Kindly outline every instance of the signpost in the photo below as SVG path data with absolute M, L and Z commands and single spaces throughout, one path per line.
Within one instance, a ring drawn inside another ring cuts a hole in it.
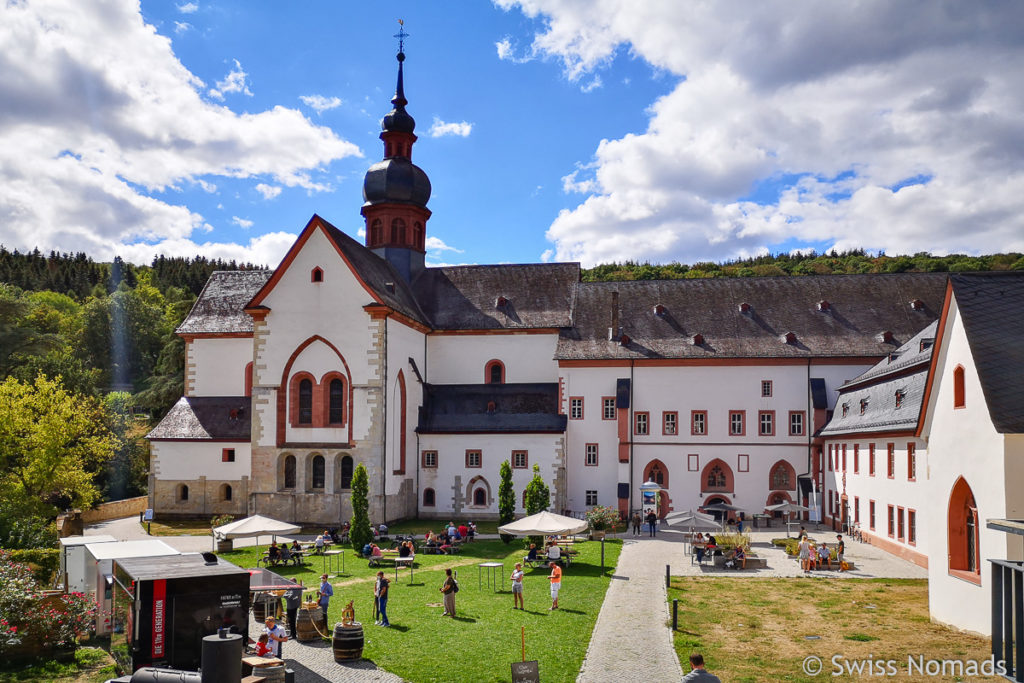
M 511 665 L 512 683 L 540 683 L 539 672 L 539 664 L 537 660 L 525 661 L 525 627 L 521 627 L 522 662 L 513 662 Z

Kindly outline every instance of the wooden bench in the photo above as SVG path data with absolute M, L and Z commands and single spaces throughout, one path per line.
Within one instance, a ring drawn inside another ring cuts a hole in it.
M 746 566 L 744 567 L 740 566 L 740 569 L 767 569 L 767 558 L 761 557 L 753 557 L 748 555 L 746 559 Z M 730 560 L 724 555 L 718 555 L 713 558 L 713 565 L 717 568 L 725 568 L 725 563 Z

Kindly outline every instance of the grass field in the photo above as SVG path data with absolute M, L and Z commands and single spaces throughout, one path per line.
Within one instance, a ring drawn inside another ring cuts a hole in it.
M 396 583 L 394 568 L 383 568 L 392 583 L 388 608 L 392 629 L 373 626 L 372 586 L 376 571 L 346 549 L 346 573 L 332 580 L 336 592 L 327 617 L 330 625 L 340 621 L 343 605 L 353 599 L 357 620 L 363 623 L 366 636 L 365 658 L 410 681 L 507 681 L 510 677 L 510 663 L 521 660 L 521 628 L 526 631 L 526 659 L 538 659 L 542 681 L 575 681 L 621 547 L 620 540 L 605 543 L 606 571 L 600 571 L 600 542 L 579 543 L 580 558 L 564 571 L 559 611 L 549 611 L 548 569 L 526 570 L 525 587 L 525 611 L 514 610 L 508 574 L 524 552 L 521 540 L 507 545 L 497 540 L 465 544 L 463 553 L 455 556 L 418 555 L 412 584 L 408 570 L 401 569 Z M 442 618 L 440 585 L 449 566 L 458 571 L 461 590 L 457 596 L 457 618 Z M 275 571 L 315 588 L 322 570 L 322 560 L 316 556 L 305 567 L 278 567 Z M 478 586 L 478 564 L 485 561 L 504 561 L 504 570 L 498 570 L 498 589 Z M 224 558 L 242 567 L 253 567 L 266 546 L 223 553 Z
M 679 629 L 674 635 L 675 648 L 685 672 L 689 670 L 688 656 L 696 650 L 705 656 L 708 670 L 730 683 L 789 682 L 807 683 L 823 680 L 850 681 L 878 677 L 888 680 L 1003 680 L 998 678 L 971 675 L 958 677 L 952 664 L 943 675 L 908 674 L 908 656 L 930 660 L 984 661 L 990 654 L 989 640 L 959 633 L 929 621 L 927 581 L 883 579 L 862 580 L 784 579 L 748 579 L 675 577 L 668 592 L 668 600 L 679 599 Z M 839 666 L 856 666 L 863 661 L 876 672 L 833 676 L 835 655 Z M 823 669 L 816 677 L 803 673 L 802 666 L 807 657 L 820 657 Z M 894 660 L 895 676 L 881 675 L 879 666 L 890 672 L 889 660 Z
M 116 676 L 114 664 L 108 653 L 102 649 L 90 647 L 82 647 L 75 651 L 74 661 L 64 663 L 52 661 L 23 665 L 0 665 L 0 683 L 100 683 Z

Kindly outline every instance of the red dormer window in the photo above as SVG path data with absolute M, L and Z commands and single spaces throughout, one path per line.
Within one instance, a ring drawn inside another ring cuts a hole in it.
M 314 267 L 311 272 L 311 282 L 315 283 L 319 283 L 323 282 L 323 270 L 319 267 Z

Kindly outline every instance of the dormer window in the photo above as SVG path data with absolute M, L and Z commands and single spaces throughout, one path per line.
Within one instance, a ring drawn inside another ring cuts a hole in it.
M 860 401 L 860 415 L 865 415 L 866 411 L 869 404 L 869 398 L 862 398 Z
M 498 296 L 495 301 L 495 308 L 500 309 L 508 305 L 508 299 L 503 296 Z
M 702 346 L 704 343 L 704 339 L 703 335 L 698 333 L 693 335 L 692 340 L 692 344 L 695 346 Z
M 849 404 L 847 403 L 843 403 L 842 406 L 842 413 L 841 413 L 843 418 L 847 417 L 849 413 Z
M 883 343 L 893 343 L 894 337 L 893 333 L 889 330 L 885 330 L 876 335 L 876 340 Z
M 631 339 L 628 335 L 624 334 L 621 334 L 619 342 L 621 346 L 628 346 L 631 340 Z
M 915 299 L 909 302 L 910 308 L 915 311 L 920 311 L 924 310 L 924 304 L 922 300 L 918 299 Z
M 895 408 L 898 409 L 902 408 L 906 394 L 905 390 L 900 389 L 895 392 Z
M 793 332 L 786 332 L 780 339 L 782 343 L 791 345 L 796 343 L 797 339 L 797 335 Z
M 934 345 L 934 338 L 925 338 L 920 341 L 919 352 L 923 352 L 922 353 L 930 348 Z
M 665 316 L 667 312 L 667 308 L 662 304 L 658 304 L 654 306 L 653 311 L 655 315 L 661 317 Z
M 748 303 L 744 302 L 738 305 L 738 309 L 740 313 L 749 313 L 753 307 Z
M 319 283 L 323 282 L 323 270 L 319 267 L 314 267 L 311 272 L 311 282 L 315 283 Z
M 817 310 L 821 312 L 827 312 L 831 309 L 831 304 L 826 300 L 820 300 L 817 305 Z

